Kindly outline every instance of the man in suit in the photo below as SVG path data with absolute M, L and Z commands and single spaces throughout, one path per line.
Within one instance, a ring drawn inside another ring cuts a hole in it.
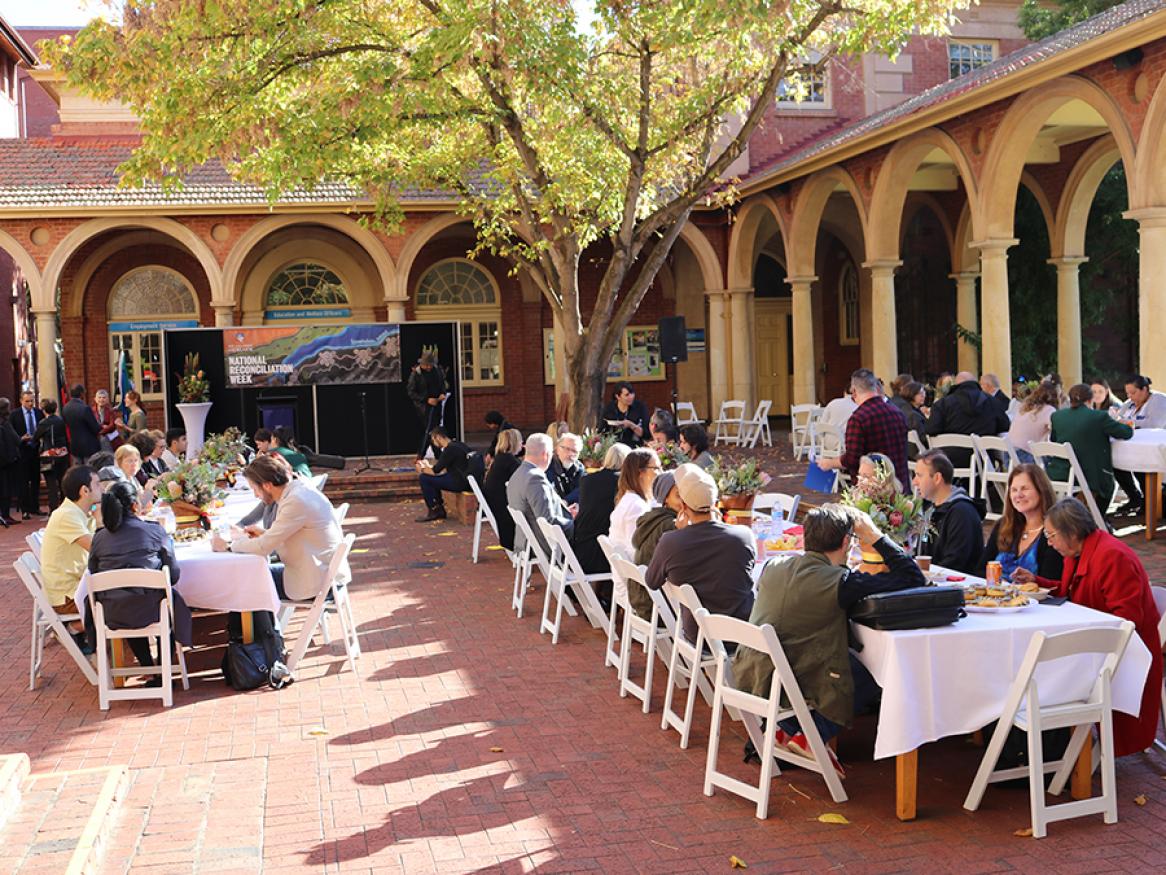
M 549 553 L 548 546 L 537 523 L 537 519 L 544 519 L 562 528 L 569 538 L 572 534 L 574 521 L 572 514 L 560 501 L 545 473 L 551 461 L 552 441 L 546 433 L 534 433 L 527 438 L 524 461 L 511 477 L 507 485 L 507 499 L 509 507 L 521 513 L 528 522 L 543 551 Z M 526 542 L 523 532 L 518 529 L 515 534 L 515 552 L 520 553 L 525 550 Z
M 25 391 L 21 395 L 19 408 L 11 414 L 10 422 L 20 439 L 20 458 L 16 474 L 19 487 L 20 504 L 24 520 L 28 520 L 33 515 L 42 515 L 40 508 L 40 483 L 41 479 L 39 449 L 35 436 L 37 427 L 44 417 L 44 413 L 36 407 L 34 393 Z
M 70 391 L 70 400 L 63 408 L 62 415 L 69 433 L 69 449 L 78 464 L 82 464 L 91 456 L 101 450 L 100 437 L 100 426 L 92 410 L 85 401 L 85 390 L 83 385 L 75 384 Z
M 999 377 L 992 373 L 986 373 L 981 375 L 979 382 L 982 390 L 990 399 L 999 411 L 1007 415 L 1011 404 L 1009 396 L 1002 391 Z
M 280 560 L 271 564 L 271 570 L 279 597 L 294 600 L 312 600 L 327 583 L 327 571 L 334 552 L 343 539 L 341 528 L 335 519 L 333 508 L 327 498 L 304 481 L 293 479 L 288 467 L 267 456 L 259 456 L 242 471 L 255 496 L 265 504 L 278 503 L 278 512 L 271 527 L 254 537 L 246 536 L 227 541 L 217 531 L 212 537 L 212 549 L 217 552 L 236 552 L 266 556 L 274 552 Z M 346 562 L 340 570 L 340 583 L 347 583 L 352 575 Z

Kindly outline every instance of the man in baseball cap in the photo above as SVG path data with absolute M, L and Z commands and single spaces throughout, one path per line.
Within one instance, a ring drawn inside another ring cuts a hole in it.
M 681 504 L 676 523 L 677 529 L 661 536 L 645 576 L 646 586 L 659 590 L 667 580 L 677 586 L 688 584 L 694 588 L 704 607 L 712 613 L 723 614 L 747 621 L 754 603 L 751 572 L 756 558 L 751 529 L 745 526 L 727 525 L 721 521 L 715 506 L 718 496 L 717 484 L 708 473 L 694 464 L 686 463 L 677 468 L 674 477 Z M 696 638 L 695 618 L 684 615 L 684 634 L 690 642 Z

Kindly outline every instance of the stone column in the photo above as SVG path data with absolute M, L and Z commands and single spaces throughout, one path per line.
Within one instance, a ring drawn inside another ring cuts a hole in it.
M 787 277 L 792 291 L 792 313 L 793 337 L 789 339 L 793 345 L 794 363 L 793 386 L 793 404 L 817 403 L 816 384 L 816 363 L 811 289 L 812 283 L 818 281 L 816 276 Z
M 57 310 L 34 310 L 36 331 L 37 352 L 37 379 L 38 403 L 41 398 L 57 398 L 58 390 L 58 360 L 56 351 L 57 331 Z
M 970 247 L 979 249 L 981 253 L 981 314 L 982 366 L 983 372 L 997 374 L 1002 386 L 1012 386 L 1011 346 L 1008 275 L 1007 270 L 1007 250 L 1019 242 L 1015 239 L 990 239 L 972 243 Z
M 895 271 L 903 262 L 895 259 L 881 259 L 862 264 L 871 271 L 872 286 L 871 299 L 872 316 L 871 359 L 874 373 L 888 384 L 898 375 L 897 337 L 894 277 Z
M 1139 335 L 1139 372 L 1156 380 L 1162 380 L 1166 370 L 1166 300 L 1163 295 L 1163 279 L 1166 275 L 1166 206 L 1124 212 L 1124 218 L 1138 220 L 1140 237 L 1139 256 L 1139 288 L 1138 311 Z
M 212 303 L 215 317 L 215 325 L 218 327 L 228 327 L 234 325 L 234 307 L 233 303 Z
M 976 308 L 976 281 L 979 275 L 976 271 L 963 271 L 948 275 L 956 284 L 956 320 L 959 325 L 972 332 L 979 332 L 979 319 Z M 979 374 L 979 350 L 969 341 L 961 337 L 957 339 L 957 370 Z
M 729 344 L 729 327 L 730 309 L 726 299 L 728 295 L 725 290 L 707 290 L 708 308 L 706 347 L 708 360 L 710 391 L 710 420 L 719 412 L 722 401 L 729 400 L 731 363 Z
M 385 299 L 387 323 L 396 324 L 403 323 L 407 320 L 406 309 L 406 302 L 401 300 L 393 299 Z
M 728 289 L 731 314 L 731 386 L 733 399 L 745 401 L 747 415 L 752 415 L 752 406 L 755 402 L 754 326 L 751 316 L 751 306 L 754 292 L 753 288 Z
M 1057 277 L 1058 370 L 1066 387 L 1082 382 L 1082 351 L 1079 265 L 1087 261 L 1086 257 L 1064 256 L 1049 259 L 1048 263 L 1056 267 Z

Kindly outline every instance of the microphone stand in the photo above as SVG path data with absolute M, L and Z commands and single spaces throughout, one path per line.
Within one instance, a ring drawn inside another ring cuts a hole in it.
M 368 471 L 383 471 L 383 469 L 373 466 L 370 461 L 369 448 L 367 409 L 366 392 L 361 389 L 360 396 L 360 406 L 362 429 L 362 439 L 364 460 L 362 465 L 352 473 L 358 475 Z

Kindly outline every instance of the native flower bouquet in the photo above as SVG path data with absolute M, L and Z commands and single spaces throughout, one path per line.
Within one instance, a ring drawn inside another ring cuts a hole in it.
M 673 441 L 668 441 L 663 447 L 657 450 L 661 465 L 664 470 L 669 470 L 691 461 L 686 454 L 682 451 L 677 443 Z
M 579 461 L 587 468 L 595 468 L 602 467 L 607 452 L 618 440 L 619 435 L 615 432 L 596 431 L 589 429 L 584 431 L 581 437 L 582 441 L 582 448 L 579 455 Z
M 184 360 L 184 370 L 178 381 L 178 395 L 181 403 L 201 403 L 209 400 L 210 384 L 204 373 L 199 367 L 199 355 L 195 353 L 187 353 Z
M 199 453 L 199 460 L 221 468 L 239 467 L 245 459 L 248 447 L 238 427 L 231 426 L 221 433 L 208 436 L 205 441 Z
M 720 494 L 724 496 L 755 494 L 769 484 L 772 478 L 766 473 L 760 470 L 756 459 L 750 458 L 738 464 L 717 455 L 708 472 L 716 483 Z
M 894 469 L 885 463 L 878 463 L 876 467 L 876 475 L 871 478 L 860 478 L 843 492 L 841 499 L 843 505 L 853 507 L 869 515 L 877 528 L 899 545 L 905 547 L 912 537 L 924 535 L 928 527 L 928 519 L 923 510 L 922 497 L 905 494 L 897 487 Z
M 158 479 L 157 492 L 159 499 L 173 505 L 177 503 L 189 505 L 198 510 L 204 516 L 213 502 L 222 497 L 223 493 L 216 485 L 219 470 L 206 461 L 185 461 L 179 463 L 176 467 L 160 475 Z

